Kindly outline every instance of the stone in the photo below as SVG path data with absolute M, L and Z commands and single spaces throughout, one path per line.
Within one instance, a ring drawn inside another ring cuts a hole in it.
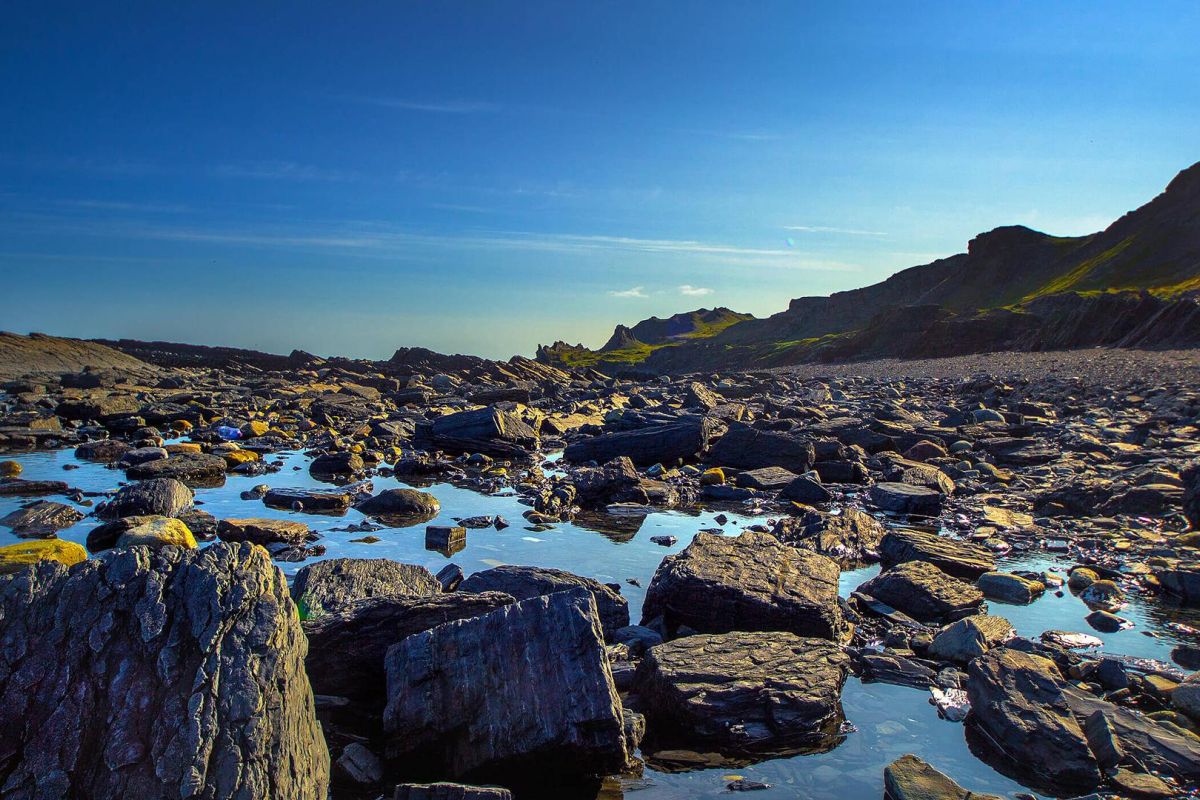
M 817 480 L 807 474 L 796 477 L 780 490 L 779 498 L 807 504 L 821 504 L 830 502 L 833 498 L 832 493 Z
M 186 549 L 196 549 L 197 543 L 190 529 L 181 520 L 167 517 L 153 517 L 123 532 L 116 542 L 116 547 L 128 547 L 145 546 L 155 548 L 171 546 Z
M 369 516 L 387 519 L 407 525 L 415 525 L 429 520 L 437 516 L 441 509 L 439 501 L 431 494 L 413 489 L 397 488 L 386 490 L 374 496 L 364 499 L 355 505 L 356 509 Z
M 1114 612 L 1125 606 L 1125 594 L 1116 583 L 1110 580 L 1096 580 L 1089 585 L 1080 593 L 1080 597 L 1090 608 Z
M 1012 638 L 1016 633 L 1008 620 L 1002 617 L 987 615 L 974 615 L 957 621 L 942 628 L 934 637 L 928 651 L 930 656 L 942 660 L 964 664 Z
M 1175 708 L 1195 721 L 1200 722 L 1200 672 L 1192 672 L 1171 694 L 1171 703 Z
M 131 480 L 146 480 L 160 478 L 173 478 L 188 483 L 197 483 L 223 479 L 226 471 L 226 462 L 220 456 L 202 453 L 183 453 L 129 467 L 126 473 Z
M 707 417 L 695 416 L 684 416 L 673 422 L 634 429 L 600 434 L 573 442 L 565 449 L 563 459 L 570 463 L 582 463 L 590 461 L 602 464 L 623 456 L 628 457 L 637 466 L 650 466 L 658 463 L 669 465 L 694 459 L 704 454 L 720 431 L 719 423 Z
M 292 584 L 291 592 L 303 614 L 309 618 L 335 611 L 349 603 L 372 597 L 399 595 L 431 596 L 441 593 L 441 585 L 429 571 L 420 566 L 404 564 L 387 559 L 361 559 L 341 558 L 324 560 L 303 567 L 297 572 Z
M 1180 565 L 1173 568 L 1161 569 L 1154 573 L 1166 591 L 1182 600 L 1185 604 L 1194 605 L 1200 602 L 1200 568 L 1193 565 Z
M 303 545 L 308 541 L 310 532 L 308 526 L 302 522 L 264 518 L 232 518 L 219 520 L 217 524 L 217 537 L 226 542 L 249 542 L 263 546 L 280 543 L 296 546 Z
M 19 571 L 42 560 L 50 560 L 58 562 L 68 567 L 87 559 L 87 551 L 76 543 L 55 538 L 23 542 L 0 547 L 0 576 L 11 574 Z
M 56 531 L 70 527 L 84 518 L 82 513 L 70 506 L 52 501 L 38 501 L 11 512 L 0 519 L 0 526 L 10 527 L 14 534 L 23 537 L 48 537 L 54 535 Z
M 540 444 L 539 433 L 516 413 L 489 407 L 459 412 L 439 417 L 432 422 L 429 429 L 429 438 L 434 446 L 451 454 L 480 453 L 503 458 L 527 458 L 530 451 L 536 450 Z
M 925 531 L 910 529 L 889 529 L 880 544 L 880 556 L 885 567 L 891 567 L 908 561 L 922 561 L 932 564 L 951 576 L 968 581 L 976 581 L 982 574 L 995 570 L 995 557 L 987 548 Z
M 425 549 L 438 552 L 448 557 L 466 548 L 467 540 L 467 528 L 460 526 L 431 526 L 426 526 L 425 539 Z
M 936 516 L 940 513 L 944 495 L 940 491 L 922 486 L 916 486 L 898 482 L 882 482 L 872 486 L 869 494 L 872 504 L 881 510 L 899 514 L 926 516 Z
M 987 598 L 1014 604 L 1028 604 L 1045 592 L 1045 586 L 1040 582 L 1010 573 L 1002 572 L 987 572 L 978 578 L 976 585 Z
M 103 439 L 86 442 L 79 445 L 74 452 L 76 458 L 83 460 L 110 463 L 118 461 L 125 453 L 132 449 L 131 445 L 126 442 L 115 439 Z
M 529 566 L 503 565 L 471 574 L 460 585 L 457 591 L 470 593 L 489 592 L 502 592 L 520 600 L 546 595 L 576 587 L 583 588 L 592 594 L 606 639 L 611 640 L 614 631 L 629 625 L 630 621 L 628 602 L 621 594 L 603 583 L 562 570 Z
M 275 797 L 326 800 L 329 783 L 329 758 L 303 665 L 306 644 L 282 575 L 261 548 L 219 544 L 200 550 L 134 548 L 67 567 L 47 560 L 0 583 L 5 645 L 0 654 L 0 763 L 5 764 L 5 793 L 23 797 L 159 798 L 184 796 L 226 800 Z
M 159 478 L 139 482 L 122 487 L 112 499 L 97 510 L 97 515 L 107 519 L 131 516 L 157 516 L 176 517 L 193 507 L 194 492 L 183 482 L 174 478 Z
M 976 587 L 948 575 L 931 564 L 921 561 L 908 561 L 891 568 L 861 585 L 856 591 L 874 598 L 922 622 L 952 621 L 977 613 L 983 602 L 983 594 Z
M 116 465 L 120 468 L 127 469 L 137 465 L 144 464 L 168 458 L 169 454 L 165 448 L 154 446 L 134 448 L 123 454 Z
M 810 470 L 815 462 L 816 456 L 813 444 L 809 439 L 784 433 L 761 430 L 742 423 L 732 423 L 727 431 L 713 447 L 706 460 L 714 465 L 750 470 L 768 467 L 779 467 L 798 475 Z
M 634 687 L 650 728 L 659 740 L 675 740 L 732 753 L 813 745 L 836 736 L 842 718 L 840 695 L 851 661 L 838 645 L 825 639 L 804 638 L 785 632 L 739 632 L 688 636 L 651 648 L 638 668 Z
M 686 549 L 663 559 L 648 589 L 643 609 L 643 625 L 661 616 L 668 632 L 685 625 L 699 632 L 717 633 L 766 630 L 787 631 L 797 635 L 833 639 L 840 638 L 846 628 L 838 602 L 839 567 L 834 561 L 821 555 L 782 544 L 770 534 L 747 532 L 735 538 L 700 532 Z
M 382 780 L 384 775 L 384 767 L 380 759 L 365 746 L 358 742 L 352 742 L 345 747 L 335 763 L 341 774 L 354 783 L 365 785 L 376 784 Z
M 851 566 L 878 559 L 880 543 L 887 531 L 880 522 L 868 514 L 847 506 L 838 515 L 810 510 L 797 517 L 782 517 L 773 528 L 771 533 L 782 542 L 790 546 L 809 549 L 833 559 L 843 566 Z
M 1183 512 L 1193 530 L 1200 530 L 1200 460 L 1191 462 L 1180 474 L 1180 480 L 1184 488 L 1184 494 L 1182 502 Z
M 483 787 L 444 782 L 427 784 L 399 784 L 395 788 L 392 800 L 512 800 L 513 796 L 508 789 L 497 787 Z
M 0 477 L 4 477 L 8 478 L 15 477 L 21 474 L 23 470 L 22 466 L 19 462 L 11 460 L 0 461 Z
M 449 623 L 405 638 L 388 650 L 385 661 L 388 701 L 383 714 L 389 758 L 412 769 L 456 778 L 525 777 L 525 766 L 536 756 L 538 782 L 619 772 L 628 762 L 622 706 L 614 686 L 592 595 L 582 589 L 573 589 L 508 605 L 480 617 Z
M 304 621 L 303 628 L 309 642 L 306 669 L 315 693 L 345 697 L 378 711 L 386 701 L 386 678 L 383 661 L 389 647 L 407 637 L 448 622 L 480 616 L 515 601 L 512 596 L 496 592 L 470 594 L 456 593 L 422 596 L 412 595 L 377 596 L 341 605 L 335 610 Z
M 320 455 L 311 461 L 309 467 L 309 473 L 316 477 L 353 476 L 359 474 L 365 469 L 365 464 L 361 456 L 352 452 L 335 452 Z
M 18 478 L 0 479 L 0 497 L 13 496 L 36 496 L 52 494 L 67 494 L 71 489 L 65 482 L 57 481 L 26 480 Z
M 949 777 L 915 755 L 907 754 L 888 765 L 884 771 L 884 800 L 1002 800 L 999 796 L 969 791 L 963 788 Z
M 270 507 L 290 510 L 299 505 L 299 510 L 309 513 L 343 513 L 351 506 L 352 496 L 347 492 L 284 488 L 271 488 L 263 495 L 263 503 Z

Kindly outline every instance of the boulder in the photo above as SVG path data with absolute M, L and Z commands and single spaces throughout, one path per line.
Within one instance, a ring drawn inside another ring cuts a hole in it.
M 361 456 L 353 452 L 334 452 L 323 454 L 313 459 L 309 466 L 309 473 L 316 477 L 325 478 L 339 476 L 353 476 L 362 472 L 365 468 L 365 464 Z
M 721 429 L 720 423 L 708 417 L 689 415 L 672 422 L 623 431 L 605 433 L 573 442 L 564 451 L 564 460 L 573 463 L 594 462 L 602 464 L 626 455 L 637 466 L 649 466 L 659 463 L 666 465 L 691 460 L 705 453 Z
M 983 602 L 983 594 L 976 587 L 948 575 L 929 563 L 918 561 L 909 561 L 889 569 L 858 587 L 857 592 L 868 595 L 922 622 L 952 621 L 977 613 Z
M 444 782 L 426 784 L 399 784 L 395 788 L 392 800 L 512 800 L 513 796 L 508 789 L 497 787 L 483 787 Z
M 775 491 L 783 489 L 796 480 L 797 476 L 788 470 L 780 467 L 763 467 L 744 471 L 736 476 L 735 482 L 737 486 L 768 491 Z
M 227 467 L 226 462 L 221 456 L 202 453 L 182 453 L 172 455 L 167 458 L 147 462 L 130 467 L 126 473 L 130 479 L 143 480 L 162 478 L 172 478 L 188 483 L 199 483 L 223 479 Z
M 263 497 L 263 503 L 270 507 L 284 509 L 295 509 L 310 513 L 344 513 L 351 505 L 353 498 L 349 491 L 332 491 L 292 488 L 271 488 Z
M 836 736 L 841 719 L 840 696 L 851 661 L 838 645 L 826 639 L 804 638 L 785 632 L 740 632 L 688 636 L 650 648 L 638 668 L 634 687 L 656 741 L 678 742 L 733 753 L 804 746 L 811 747 Z
M 1195 721 L 1200 722 L 1200 672 L 1194 672 L 1178 685 L 1171 694 L 1171 701 L 1174 707 Z
M 949 575 L 968 581 L 976 581 L 982 574 L 995 570 L 995 557 L 987 548 L 925 531 L 910 529 L 890 529 L 880 542 L 880 556 L 885 568 L 910 561 L 923 561 L 934 565 Z
M 844 567 L 878 559 L 878 549 L 886 530 L 881 523 L 867 513 L 847 506 L 837 514 L 824 513 L 816 510 L 808 511 L 798 517 L 784 517 L 777 521 L 772 531 L 773 535 L 782 542 L 791 546 L 812 550 L 833 559 Z
M 472 574 L 460 584 L 458 591 L 471 593 L 488 592 L 501 592 L 520 600 L 546 595 L 576 587 L 583 588 L 592 594 L 606 639 L 611 640 L 615 631 L 630 624 L 628 602 L 621 594 L 603 583 L 562 570 L 530 566 L 504 565 Z
M 56 531 L 70 527 L 84 518 L 83 514 L 71 506 L 52 501 L 37 501 L 11 512 L 0 519 L 0 526 L 10 527 L 17 536 L 33 538 L 53 536 Z
M 935 635 L 928 651 L 930 656 L 942 660 L 964 664 L 1012 638 L 1016 633 L 1008 620 L 1002 617 L 981 614 L 967 617 L 944 627 Z
M 193 506 L 194 492 L 183 482 L 174 478 L 159 478 L 139 482 L 122 487 L 112 499 L 97 510 L 98 516 L 106 518 L 117 518 L 131 516 L 155 516 L 176 517 Z
M 417 490 L 404 488 L 386 489 L 375 496 L 364 499 L 355 505 L 356 509 L 369 516 L 388 519 L 408 525 L 415 525 L 429 520 L 437 516 L 441 509 L 439 501 L 431 494 Z
M 131 445 L 123 441 L 114 439 L 103 439 L 86 442 L 80 445 L 74 450 L 75 457 L 83 460 L 110 463 L 118 461 L 125 453 L 132 449 Z
M 663 559 L 648 589 L 643 609 L 643 625 L 661 616 L 668 632 L 685 625 L 697 631 L 714 633 L 771 630 L 837 640 L 846 629 L 838 601 L 839 567 L 834 561 L 821 555 L 782 544 L 770 534 L 747 532 L 735 538 L 700 532 L 686 549 Z
M 335 611 L 350 603 L 372 597 L 399 595 L 431 596 L 441 593 L 441 585 L 433 575 L 423 567 L 396 562 L 388 559 L 362 559 L 340 558 L 320 561 L 303 567 L 297 572 L 290 591 L 304 615 L 311 618 Z
M 1028 604 L 1045 592 L 1045 585 L 1039 581 L 1034 580 L 1015 574 L 1003 572 L 987 572 L 978 578 L 976 585 L 984 594 L 987 598 L 1014 604 Z
M 388 701 L 383 715 L 389 756 L 412 770 L 459 778 L 511 777 L 528 780 L 527 767 L 536 763 L 538 782 L 608 774 L 622 770 L 628 761 L 622 707 L 611 676 L 593 596 L 580 588 L 510 604 L 480 617 L 453 622 L 405 638 L 388 650 L 385 662 Z
M 809 439 L 786 433 L 759 430 L 742 423 L 731 423 L 727 432 L 716 444 L 706 458 L 708 462 L 716 465 L 748 470 L 769 467 L 780 467 L 797 475 L 806 472 L 813 467 L 816 456 L 813 444 Z
M 802 475 L 795 478 L 781 489 L 779 498 L 807 504 L 821 504 L 830 502 L 833 498 L 832 493 L 822 485 L 820 481 L 809 475 Z
M 279 543 L 295 546 L 304 545 L 309 537 L 309 530 L 307 525 L 301 522 L 266 518 L 232 518 L 219 520 L 217 524 L 217 535 L 221 540 L 229 542 L 250 542 L 264 546 Z
M 909 754 L 901 757 L 887 766 L 884 771 L 884 800 L 1002 800 L 999 796 L 969 791 L 959 785 L 949 777 L 915 755 Z
M 197 543 L 190 529 L 180 520 L 167 517 L 151 517 L 122 533 L 116 542 L 116 547 L 130 547 L 143 546 L 157 548 L 170 546 L 185 549 L 196 549 Z
M 475 594 L 454 593 L 428 596 L 406 595 L 377 596 L 341 605 L 336 610 L 304 621 L 303 628 L 309 642 L 306 670 L 316 694 L 338 696 L 366 704 L 377 711 L 385 704 L 386 677 L 383 662 L 388 648 L 406 637 L 451 621 L 479 616 L 516 601 L 510 595 L 494 592 Z
M 87 559 L 87 551 L 76 543 L 54 538 L 23 542 L 0 547 L 0 576 L 11 574 L 19 571 L 42 560 L 52 560 L 69 567 Z
M 429 428 L 429 438 L 434 446 L 449 453 L 456 454 L 477 452 L 504 458 L 527 458 L 530 452 L 537 449 L 540 444 L 538 432 L 515 412 L 486 407 L 479 409 L 453 413 L 434 419 Z
M 330 762 L 303 664 L 306 644 L 282 575 L 259 548 L 219 544 L 200 550 L 134 548 L 68 568 L 46 560 L 0 584 L 0 613 L 5 621 L 0 661 L 0 759 L 5 766 L 5 795 L 28 797 L 153 798 L 200 797 L 221 800 L 279 797 L 326 800 Z
M 917 486 L 899 482 L 882 482 L 872 486 L 870 490 L 870 499 L 873 505 L 881 510 L 899 514 L 926 516 L 936 516 L 940 513 L 944 495 L 941 491 L 923 486 Z
M 1182 502 L 1183 511 L 1193 530 L 1200 530 L 1200 461 L 1194 461 L 1180 472 L 1180 479 L 1184 489 L 1184 494 Z

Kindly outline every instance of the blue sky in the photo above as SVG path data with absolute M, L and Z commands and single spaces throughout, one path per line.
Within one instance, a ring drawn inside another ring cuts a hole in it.
M 1021 223 L 1057 234 L 1090 233 L 1157 194 L 1177 171 L 1200 159 L 1200 3 L 664 3 L 642 2 L 20 3 L 7 5 L 0 44 L 0 328 L 78 336 L 129 337 L 381 357 L 406 344 L 492 356 L 526 353 L 555 338 L 601 345 L 615 324 L 715 304 L 764 315 L 785 309 L 789 298 L 865 286 L 900 269 L 964 250 L 969 237 L 1001 224 Z

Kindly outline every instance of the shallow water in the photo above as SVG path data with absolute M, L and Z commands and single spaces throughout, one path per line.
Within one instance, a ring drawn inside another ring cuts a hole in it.
M 579 524 L 564 523 L 539 533 L 527 530 L 521 513 L 527 509 L 511 494 L 489 496 L 444 483 L 422 487 L 437 497 L 443 509 L 437 519 L 407 528 L 386 528 L 372 533 L 381 540 L 372 544 L 351 542 L 367 534 L 333 530 L 366 520 L 354 509 L 341 516 L 310 515 L 269 508 L 259 500 L 242 500 L 239 493 L 261 483 L 274 487 L 327 487 L 309 475 L 305 456 L 294 453 L 271 456 L 285 461 L 281 472 L 255 477 L 230 476 L 223 487 L 197 489 L 197 506 L 217 517 L 263 517 L 301 520 L 321 535 L 329 557 L 380 557 L 422 565 L 435 572 L 453 560 L 468 574 L 503 563 L 555 567 L 621 585 L 636 623 L 647 586 L 662 558 L 685 547 L 698 529 L 720 527 L 713 518 L 722 512 L 730 519 L 723 528 L 732 535 L 766 517 L 728 510 L 652 513 L 600 532 Z M 916 753 L 969 789 L 1005 795 L 1026 790 L 970 754 L 961 724 L 940 720 L 925 691 L 878 683 L 865 684 L 852 677 L 844 688 L 843 708 L 851 726 L 842 743 L 829 752 L 774 759 L 738 769 L 721 768 L 669 773 L 647 768 L 641 780 L 609 781 L 604 797 L 619 797 L 621 792 L 647 800 L 727 796 L 726 779 L 735 775 L 773 785 L 753 796 L 764 798 L 836 798 L 850 800 L 882 797 L 882 768 L 905 753 Z M 1033 638 L 1050 628 L 1085 632 L 1102 638 L 1106 652 L 1168 661 L 1172 645 L 1198 638 L 1168 626 L 1174 621 L 1200 628 L 1200 612 L 1178 610 L 1137 596 L 1121 614 L 1136 624 L 1133 629 L 1111 633 L 1093 631 L 1084 620 L 1088 607 L 1064 589 L 1062 598 L 1051 592 L 1026 607 L 990 602 L 991 613 L 1007 617 L 1021 635 Z M 75 459 L 71 450 L 8 455 L 23 464 L 25 479 L 62 480 L 85 491 L 108 491 L 118 488 L 124 473 Z M 449 558 L 425 548 L 425 524 L 453 524 L 453 518 L 500 514 L 512 525 L 505 530 L 477 529 L 467 531 L 467 547 Z M 1070 562 L 1041 557 L 1006 559 L 1002 569 L 1066 569 Z M 842 572 L 841 591 L 844 596 L 879 571 L 877 566 Z M 82 544 L 97 521 L 90 517 L 58 535 Z M 0 517 L 28 502 L 30 498 L 0 497 Z M 676 535 L 678 543 L 665 548 L 650 542 L 651 535 Z M 375 490 L 407 485 L 392 478 L 375 478 Z M 5 528 L 0 528 L 0 545 L 22 541 Z M 304 564 L 280 563 L 285 574 L 292 575 Z M 80 468 L 63 470 L 70 463 Z

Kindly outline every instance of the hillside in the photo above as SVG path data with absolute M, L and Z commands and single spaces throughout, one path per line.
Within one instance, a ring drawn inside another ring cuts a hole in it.
M 1058 237 L 1019 226 L 1000 227 L 971 239 L 965 252 L 901 271 L 877 284 L 824 297 L 794 298 L 786 310 L 767 318 L 742 321 L 715 334 L 668 348 L 646 348 L 625 363 L 636 371 L 664 373 L 746 365 L 773 366 L 810 362 L 894 357 L 917 358 L 1005 350 L 1041 350 L 1097 346 L 1158 347 L 1200 345 L 1200 163 L 1181 172 L 1160 195 L 1097 233 L 1079 237 Z
M 154 371 L 151 366 L 134 357 L 94 342 L 32 333 L 26 336 L 8 332 L 0 332 L 0 379 L 8 380 L 29 375 L 74 373 L 86 369 L 111 369 L 128 372 L 147 373 Z

